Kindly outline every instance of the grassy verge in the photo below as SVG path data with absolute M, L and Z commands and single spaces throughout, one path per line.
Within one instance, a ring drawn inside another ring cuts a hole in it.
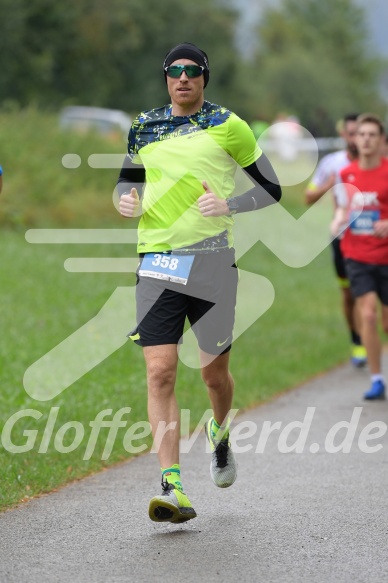
M 106 138 L 93 132 L 86 134 L 60 130 L 57 115 L 40 112 L 32 108 L 20 111 L 12 112 L 0 111 L 0 162 L 4 171 L 0 210 L 0 225 L 12 226 L 49 227 L 47 226 L 80 227 L 113 224 L 118 220 L 117 213 L 112 210 L 112 195 L 119 169 L 96 169 L 89 166 L 89 156 L 93 154 L 122 154 L 124 159 L 126 144 L 122 136 L 112 135 Z M 79 157 L 79 167 L 67 169 L 63 164 L 63 156 L 73 154 Z

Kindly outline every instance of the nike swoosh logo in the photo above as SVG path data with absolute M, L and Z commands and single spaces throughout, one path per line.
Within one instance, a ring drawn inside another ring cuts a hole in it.
M 217 347 L 221 347 L 222 346 L 226 343 L 229 338 L 228 336 L 227 339 L 225 341 L 221 342 L 217 342 Z

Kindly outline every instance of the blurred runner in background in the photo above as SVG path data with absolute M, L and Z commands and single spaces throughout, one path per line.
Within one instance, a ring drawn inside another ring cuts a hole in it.
M 344 116 L 338 127 L 339 132 L 346 144 L 346 149 L 328 154 L 321 159 L 305 193 L 306 203 L 311 205 L 318 200 L 328 191 L 332 188 L 335 208 L 337 207 L 335 185 L 339 180 L 339 172 L 356 159 L 358 155 L 356 143 L 357 120 L 358 114 L 352 113 Z M 350 335 L 351 349 L 351 361 L 355 367 L 363 367 L 366 363 L 366 351 L 363 345 L 358 331 L 357 316 L 354 299 L 350 287 L 349 279 L 346 274 L 345 264 L 340 247 L 340 238 L 336 237 L 332 242 L 332 251 L 335 270 L 337 275 L 342 298 L 342 308 Z

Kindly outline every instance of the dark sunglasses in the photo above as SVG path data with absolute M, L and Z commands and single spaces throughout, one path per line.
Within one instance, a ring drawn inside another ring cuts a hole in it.
M 172 78 L 180 78 L 180 77 L 184 70 L 188 78 L 193 78 L 198 77 L 202 75 L 205 69 L 203 66 L 195 65 L 172 65 L 164 68 L 167 75 Z

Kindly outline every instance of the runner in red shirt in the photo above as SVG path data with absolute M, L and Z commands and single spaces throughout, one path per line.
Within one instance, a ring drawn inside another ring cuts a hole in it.
M 381 304 L 383 330 L 388 334 L 388 160 L 381 156 L 385 135 L 384 127 L 380 119 L 372 114 L 364 114 L 357 119 L 358 128 L 356 141 L 360 157 L 340 173 L 343 186 L 342 192 L 339 196 L 339 205 L 332 226 L 333 235 L 337 233 L 341 225 L 348 224 L 341 242 L 341 247 L 346 263 L 346 268 L 353 294 L 356 299 L 360 317 L 361 337 L 367 352 L 368 363 L 371 374 L 371 387 L 364 395 L 364 399 L 385 399 L 385 384 L 381 369 L 381 344 L 378 331 L 378 305 Z

